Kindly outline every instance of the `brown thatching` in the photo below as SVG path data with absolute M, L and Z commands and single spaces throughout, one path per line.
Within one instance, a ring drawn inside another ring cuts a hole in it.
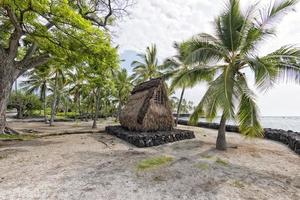
M 152 79 L 137 86 L 133 90 L 127 104 L 122 111 L 120 115 L 120 122 L 122 126 L 130 130 L 137 131 L 161 131 L 172 130 L 174 122 L 168 98 L 166 87 L 163 80 L 160 78 L 156 79 Z

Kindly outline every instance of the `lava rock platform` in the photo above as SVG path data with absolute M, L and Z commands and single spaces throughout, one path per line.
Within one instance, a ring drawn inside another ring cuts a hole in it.
M 120 126 L 107 126 L 105 129 L 107 133 L 113 135 L 126 141 L 136 146 L 141 148 L 146 147 L 158 146 L 159 145 L 165 144 L 187 139 L 191 139 L 195 138 L 194 132 L 192 131 L 187 130 L 175 129 L 171 131 L 167 131 L 145 132 L 141 132 L 131 131 Z

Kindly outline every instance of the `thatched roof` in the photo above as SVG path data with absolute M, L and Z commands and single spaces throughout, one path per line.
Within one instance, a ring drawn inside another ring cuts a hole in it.
M 130 130 L 146 131 L 165 130 L 171 130 L 173 127 L 173 118 L 170 106 L 168 100 L 168 96 L 166 87 L 164 82 L 162 78 L 157 78 L 143 83 L 135 87 L 131 93 L 128 102 L 122 111 L 120 117 L 120 121 L 122 126 L 127 128 Z
M 144 82 L 139 85 L 136 86 L 131 93 L 132 94 L 136 94 L 134 93 L 141 92 L 147 90 L 148 90 L 154 87 L 158 87 L 161 83 L 162 84 L 163 79 L 161 78 L 155 78 L 157 79 L 152 79 L 148 81 Z

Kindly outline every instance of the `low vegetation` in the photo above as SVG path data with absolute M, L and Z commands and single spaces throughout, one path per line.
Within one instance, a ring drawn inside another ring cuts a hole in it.
M 204 170 L 208 170 L 209 168 L 209 164 L 207 163 L 199 163 L 195 165 L 197 166 L 196 167 L 199 169 Z
M 222 158 L 217 158 L 215 162 L 220 165 L 224 166 L 228 166 L 230 164 L 226 161 L 221 159 Z
M 155 168 L 160 166 L 165 165 L 173 161 L 173 158 L 168 156 L 157 156 L 159 157 L 154 157 L 147 159 L 145 159 L 139 162 L 137 168 L 140 170 L 145 170 Z
M 31 140 L 37 138 L 37 136 L 33 135 L 22 135 L 6 134 L 0 134 L 0 141 L 3 140 L 18 140 L 22 141 Z

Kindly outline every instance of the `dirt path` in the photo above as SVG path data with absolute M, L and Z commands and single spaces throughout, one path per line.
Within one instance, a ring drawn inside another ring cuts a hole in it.
M 261 139 L 250 140 L 242 138 L 239 134 L 228 133 L 228 141 L 239 145 L 239 149 L 230 149 L 226 152 L 220 152 L 213 149 L 217 131 L 199 128 L 183 127 L 195 130 L 197 138 L 147 149 L 138 149 L 112 136 L 102 133 L 56 136 L 20 142 L 0 142 L 0 199 L 88 199 L 145 200 L 164 199 L 168 200 L 181 199 L 206 199 L 210 200 L 219 199 L 269 199 L 296 200 L 300 199 L 300 157 L 284 146 L 275 142 Z M 136 167 L 141 160 L 162 155 L 173 157 L 173 161 L 163 166 L 146 170 L 140 170 Z

